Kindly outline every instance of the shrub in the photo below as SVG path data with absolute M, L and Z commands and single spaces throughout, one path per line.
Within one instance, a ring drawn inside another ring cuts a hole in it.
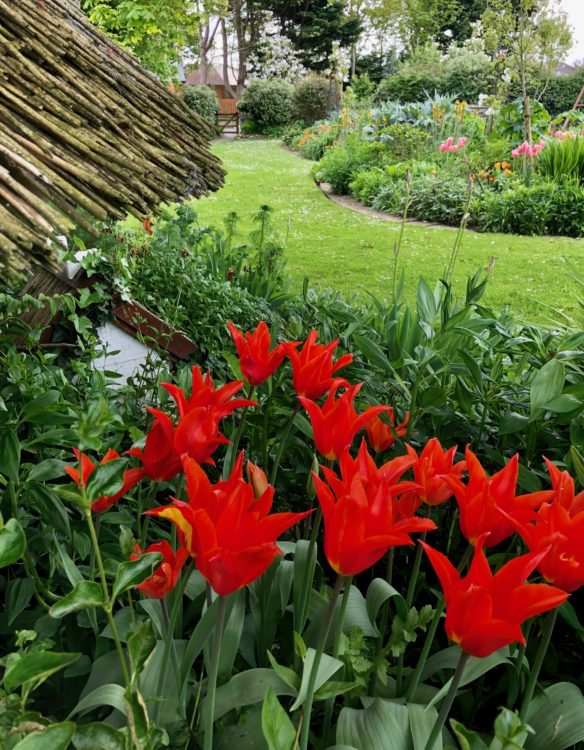
M 537 160 L 538 169 L 543 175 L 553 181 L 560 182 L 567 180 L 574 180 L 584 185 L 584 136 L 568 136 L 564 140 L 554 139 L 548 140 L 545 148 L 540 153 Z
M 376 86 L 370 79 L 368 73 L 354 76 L 351 80 L 351 89 L 357 102 L 369 102 L 374 93 Z
M 367 168 L 358 171 L 355 175 L 349 186 L 352 195 L 358 200 L 366 205 L 372 205 L 374 200 L 380 192 L 382 188 L 393 182 L 391 178 L 384 169 L 375 166 L 373 169 Z
M 378 132 L 377 139 L 384 144 L 389 154 L 400 161 L 404 161 L 419 156 L 426 146 L 428 139 L 428 135 L 426 131 L 418 127 L 404 123 L 396 123 L 386 126 Z
M 328 122 L 315 123 L 311 128 L 305 129 L 292 145 L 298 150 L 307 158 L 318 162 L 324 155 L 329 148 L 335 144 L 339 134 L 339 128 L 335 125 Z
M 259 80 L 251 82 L 238 106 L 239 110 L 247 116 L 253 123 L 258 132 L 263 132 L 267 129 L 274 126 L 283 126 L 290 122 L 292 115 L 294 89 L 292 85 L 283 81 L 275 80 Z
M 572 109 L 578 95 L 584 84 L 584 65 L 570 75 L 551 79 L 544 88 L 542 82 L 538 82 L 538 89 L 544 89 L 543 94 L 539 97 L 541 102 L 550 113 L 553 116 L 565 111 Z
M 490 192 L 477 197 L 470 208 L 473 222 L 480 231 L 513 233 L 525 235 L 542 234 L 553 234 L 577 237 L 584 233 L 584 189 L 575 183 L 570 183 L 560 186 L 552 182 L 541 182 L 530 186 L 523 186 L 498 193 Z
M 382 80 L 376 91 L 375 96 L 376 101 L 380 102 L 388 100 L 404 103 L 408 103 L 417 102 L 425 99 L 440 89 L 441 79 L 437 76 L 420 75 L 413 73 L 399 73 Z
M 373 163 L 377 157 L 378 151 L 376 145 L 350 138 L 345 144 L 332 148 L 326 152 L 318 167 L 316 174 L 318 179 L 329 183 L 334 193 L 339 195 L 348 194 L 350 184 L 356 174 L 364 165 Z
M 462 178 L 446 179 L 442 177 L 423 176 L 413 180 L 410 189 L 410 202 L 409 215 L 426 221 L 454 225 L 460 224 L 464 214 L 465 206 L 468 196 L 468 181 Z
M 327 114 L 329 87 L 329 82 L 327 78 L 316 76 L 309 76 L 297 84 L 294 90 L 293 106 L 294 108 L 294 117 L 301 120 L 310 125 L 317 121 L 325 118 Z
M 185 87 L 182 96 L 185 103 L 189 108 L 214 124 L 216 122 L 219 111 L 219 105 L 214 91 L 206 85 L 198 85 Z

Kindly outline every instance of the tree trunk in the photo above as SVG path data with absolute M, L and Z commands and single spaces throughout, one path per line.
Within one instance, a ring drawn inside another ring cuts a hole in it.
M 200 57 L 199 61 L 200 81 L 200 85 L 206 85 L 207 81 L 207 58 L 208 48 L 209 26 L 208 22 L 204 25 L 199 22 L 199 41 Z
M 337 74 L 334 70 L 330 72 L 329 83 L 329 87 L 327 105 L 327 112 L 329 113 L 339 108 L 340 103 L 339 84 L 337 78 Z
M 225 21 L 225 19 L 221 19 L 221 30 L 223 49 L 223 77 L 225 90 L 231 98 L 237 99 L 237 93 L 229 83 L 229 55 L 227 31 Z

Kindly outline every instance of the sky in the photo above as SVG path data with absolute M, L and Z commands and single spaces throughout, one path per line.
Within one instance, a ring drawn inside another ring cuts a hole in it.
M 573 28 L 574 45 L 567 58 L 569 62 L 576 60 L 580 60 L 584 59 L 584 0 L 562 0 L 559 4 L 568 14 L 570 24 Z

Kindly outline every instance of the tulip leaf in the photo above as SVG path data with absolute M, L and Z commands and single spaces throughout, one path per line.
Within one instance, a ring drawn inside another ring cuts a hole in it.
M 112 601 L 114 601 L 125 592 L 139 585 L 152 575 L 155 568 L 162 562 L 163 558 L 161 554 L 157 552 L 153 552 L 144 554 L 136 560 L 132 560 L 120 563 L 113 586 L 112 593 Z
M 51 725 L 41 731 L 36 731 L 29 734 L 21 740 L 14 746 L 13 750 L 66 750 L 69 746 L 75 731 L 75 724 L 72 722 L 64 722 Z
M 531 384 L 530 391 L 530 401 L 532 417 L 547 407 L 548 403 L 560 395 L 563 389 L 565 381 L 565 369 L 563 363 L 557 359 L 553 358 L 544 364 L 537 372 Z
M 18 484 L 21 448 L 15 428 L 5 427 L 0 432 L 0 455 L 2 460 L 0 466 L 0 473 L 13 482 Z
M 76 750 L 126 750 L 126 741 L 124 736 L 120 731 L 109 725 L 101 723 L 92 723 L 78 726 L 73 737 L 73 744 Z
M 296 691 L 284 682 L 272 669 L 264 668 L 257 668 L 238 673 L 225 684 L 217 688 L 214 719 L 217 720 L 230 711 L 234 709 L 262 702 L 268 689 L 272 688 L 276 695 L 284 695 L 292 697 L 296 696 Z M 202 715 L 204 715 L 206 701 L 204 699 L 201 709 Z
M 372 623 L 374 623 L 384 603 L 393 598 L 399 616 L 405 621 L 408 613 L 405 601 L 399 592 L 394 588 L 385 580 L 381 578 L 375 578 L 370 584 L 367 590 L 366 598 L 367 612 Z
M 343 662 L 324 653 L 323 652 L 321 659 L 316 678 L 314 689 L 315 693 L 335 674 L 343 667 Z M 313 648 L 309 648 L 305 657 L 300 689 L 293 705 L 291 706 L 290 711 L 295 711 L 303 704 L 306 698 L 310 676 L 316 652 Z
M 43 651 L 30 651 L 7 667 L 4 677 L 4 688 L 8 693 L 12 692 L 17 688 L 35 682 L 39 684 L 55 673 L 75 662 L 79 657 L 80 653 L 62 653 Z
M 203 650 L 209 638 L 214 631 L 215 625 L 217 618 L 217 611 L 219 599 L 215 599 L 209 608 L 207 608 L 199 620 L 188 641 L 181 667 L 180 678 L 181 685 L 185 685 L 189 675 L 192 666 L 197 658 Z M 231 596 L 227 602 L 226 617 L 229 617 L 231 604 Z
M 378 700 L 373 701 L 366 709 L 343 708 L 338 718 L 336 738 L 338 743 L 352 746 L 360 750 L 409 750 L 409 738 L 402 722 L 398 720 L 391 704 Z M 437 742 L 435 748 L 439 750 L 441 743 Z
M 530 705 L 526 719 L 526 723 L 531 726 L 535 733 L 529 736 L 525 745 L 526 750 L 563 750 L 584 740 L 584 697 L 580 689 L 574 683 L 560 682 L 550 686 L 534 698 Z
M 126 459 L 114 459 L 103 464 L 99 464 L 92 472 L 89 477 L 86 484 L 86 492 L 87 498 L 90 504 L 94 503 L 100 498 L 114 495 L 121 490 L 124 481 L 123 476 L 127 463 Z
M 24 554 L 26 547 L 26 539 L 25 534 L 19 522 L 14 518 L 9 519 L 7 523 L 3 526 L 0 516 L 0 568 L 10 565 L 19 560 Z
M 116 709 L 126 715 L 126 706 L 124 700 L 124 689 L 121 685 L 112 683 L 101 685 L 90 692 L 82 698 L 68 716 L 72 716 L 95 708 L 101 708 L 104 706 L 109 706 Z
M 294 560 L 293 611 L 294 621 L 294 628 L 295 632 L 302 632 L 304 628 L 307 611 L 302 611 L 306 598 L 311 590 L 317 563 L 316 545 L 311 548 L 308 540 L 299 540 L 295 545 Z
M 262 728 L 263 734 L 268 746 L 268 750 L 291 750 L 296 736 L 296 729 L 288 715 L 281 705 L 272 687 L 269 687 L 265 695 L 262 708 Z
M 456 738 L 460 746 L 461 750 L 488 750 L 488 747 L 478 734 L 475 732 L 466 728 L 463 724 L 451 718 L 450 724 Z
M 220 658 L 219 663 L 219 673 L 223 675 L 228 676 L 232 673 L 241 640 L 245 618 L 245 610 L 246 594 L 245 589 L 241 589 L 230 596 L 231 604 L 231 610 L 229 616 L 226 620 L 221 642 Z
M 73 590 L 50 608 L 49 613 L 54 618 L 61 618 L 82 609 L 90 609 L 96 607 L 100 607 L 105 604 L 104 595 L 101 585 L 95 582 L 82 580 L 76 584 Z
M 268 658 L 272 667 L 279 677 L 297 693 L 300 688 L 301 680 L 300 676 L 292 669 L 279 664 L 275 659 L 272 653 L 268 651 Z

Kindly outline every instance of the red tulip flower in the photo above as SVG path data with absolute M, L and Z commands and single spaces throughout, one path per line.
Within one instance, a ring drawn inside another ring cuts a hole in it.
M 281 364 L 286 355 L 286 349 L 283 344 L 279 344 L 270 352 L 271 338 L 268 327 L 265 322 L 261 321 L 254 332 L 241 333 L 233 323 L 229 322 L 227 324 L 238 353 L 241 372 L 248 383 L 253 386 L 259 385 L 269 378 Z M 289 346 L 296 346 L 290 342 Z
M 81 470 L 69 466 L 65 466 L 65 471 L 75 482 L 79 486 L 85 487 L 89 478 L 98 465 L 102 465 L 120 457 L 119 453 L 112 449 L 108 450 L 99 464 L 94 464 L 88 456 L 82 453 L 77 449 L 73 449 L 77 460 L 81 462 Z M 101 497 L 91 504 L 91 509 L 95 512 L 103 512 L 107 510 L 134 487 L 143 477 L 144 475 L 143 469 L 129 469 L 123 473 L 123 484 L 120 490 L 113 495 Z
M 188 552 L 196 561 L 197 567 L 218 594 L 227 595 L 251 583 L 263 574 L 278 554 L 283 554 L 275 541 L 283 532 L 307 516 L 311 512 L 270 514 L 275 489 L 269 485 L 258 500 L 255 496 L 254 487 L 244 481 L 242 474 L 243 455 L 240 455 L 230 477 L 226 480 L 212 485 L 201 467 L 192 459 L 186 458 L 184 462 L 189 503 L 174 499 L 173 504 L 148 513 L 171 520 L 184 535 L 184 545 Z
M 395 483 L 397 476 L 406 471 L 412 461 L 407 457 L 399 458 L 394 470 L 389 467 L 375 471 L 369 462 L 366 446 L 363 442 L 358 458 L 354 460 L 342 457 L 340 467 L 341 476 L 322 466 L 326 483 L 313 473 L 318 498 L 324 518 L 324 550 L 330 565 L 339 575 L 348 576 L 355 575 L 376 564 L 391 547 L 412 544 L 411 533 L 436 529 L 435 524 L 429 519 L 400 516 L 395 497 L 411 487 L 411 483 Z
M 170 417 L 160 410 L 148 406 L 148 409 L 155 417 L 152 427 L 146 436 L 144 448 L 133 448 L 125 452 L 137 458 L 142 464 L 144 474 L 154 481 L 170 481 L 181 471 L 182 467 L 179 453 L 175 449 L 174 445 L 175 435 L 175 429 Z
M 515 523 L 517 530 L 530 550 L 535 553 L 548 548 L 550 552 L 538 563 L 538 570 L 547 582 L 551 583 L 568 592 L 572 592 L 584 585 L 584 509 L 573 514 L 556 499 L 550 504 L 542 505 L 533 521 L 525 523 Z
M 296 344 L 285 343 L 286 353 L 291 361 L 293 372 L 293 382 L 297 395 L 314 400 L 324 395 L 332 386 L 335 380 L 333 376 L 337 371 L 351 363 L 353 359 L 351 354 L 342 355 L 335 363 L 333 359 L 333 354 L 338 345 L 338 339 L 325 345 L 315 343 L 318 333 L 313 329 L 307 338 L 301 350 L 297 351 Z M 336 379 L 339 383 L 345 386 L 350 385 L 345 379 Z
M 144 554 L 157 552 L 163 555 L 163 561 L 150 577 L 135 587 L 147 597 L 153 599 L 162 599 L 173 590 L 178 581 L 185 562 L 189 556 L 188 551 L 181 546 L 175 553 L 167 540 L 151 544 L 144 552 L 138 544 L 130 557 L 133 560 L 137 560 Z
M 338 459 L 346 449 L 350 448 L 356 434 L 362 429 L 373 419 L 390 408 L 386 406 L 369 407 L 363 414 L 357 415 L 353 402 L 363 383 L 348 388 L 339 398 L 335 400 L 336 393 L 341 384 L 337 381 L 331 388 L 327 398 L 322 407 L 308 398 L 298 397 L 300 401 L 310 416 L 316 448 L 321 455 L 330 460 Z
M 456 446 L 444 451 L 437 437 L 428 441 L 419 455 L 411 445 L 406 446 L 408 452 L 414 459 L 413 469 L 416 483 L 420 486 L 419 493 L 420 501 L 430 506 L 435 506 L 445 502 L 453 495 L 453 490 L 446 480 L 446 476 L 458 478 L 466 468 L 466 461 L 454 463 L 455 455 L 457 450 Z
M 407 425 L 408 425 L 410 415 L 407 411 L 403 421 L 397 425 L 395 423 L 395 415 L 392 407 L 387 407 L 387 415 L 389 419 L 389 424 L 377 416 L 366 425 L 366 430 L 369 442 L 372 448 L 378 453 L 382 453 L 388 450 L 395 442 L 397 438 L 405 436 L 408 431 Z
M 545 491 L 516 496 L 516 488 L 518 473 L 518 455 L 513 456 L 504 468 L 489 478 L 475 454 L 467 447 L 466 460 L 469 476 L 468 485 L 464 484 L 459 478 L 448 475 L 444 477 L 453 490 L 460 510 L 460 527 L 464 536 L 471 544 L 475 544 L 478 538 L 487 533 L 485 546 L 495 546 L 513 534 L 516 530 L 514 522 L 526 522 L 534 518 L 534 510 L 553 497 L 553 492 Z
M 564 508 L 570 515 L 574 515 L 578 514 L 584 510 L 584 490 L 576 496 L 574 480 L 568 471 L 561 471 L 550 461 L 544 457 L 550 476 L 554 493 L 554 503 L 556 502 Z
M 462 577 L 446 556 L 426 544 L 422 543 L 443 588 L 446 605 L 446 617 L 445 626 L 448 637 L 469 654 L 482 658 L 513 642 L 526 643 L 520 626 L 523 622 L 536 615 L 558 607 L 569 595 L 558 588 L 544 584 L 527 584 L 526 580 L 548 553 L 547 549 L 540 552 L 519 556 L 507 563 L 493 575 L 483 549 L 483 536 L 476 541 L 474 557 L 467 576 Z

